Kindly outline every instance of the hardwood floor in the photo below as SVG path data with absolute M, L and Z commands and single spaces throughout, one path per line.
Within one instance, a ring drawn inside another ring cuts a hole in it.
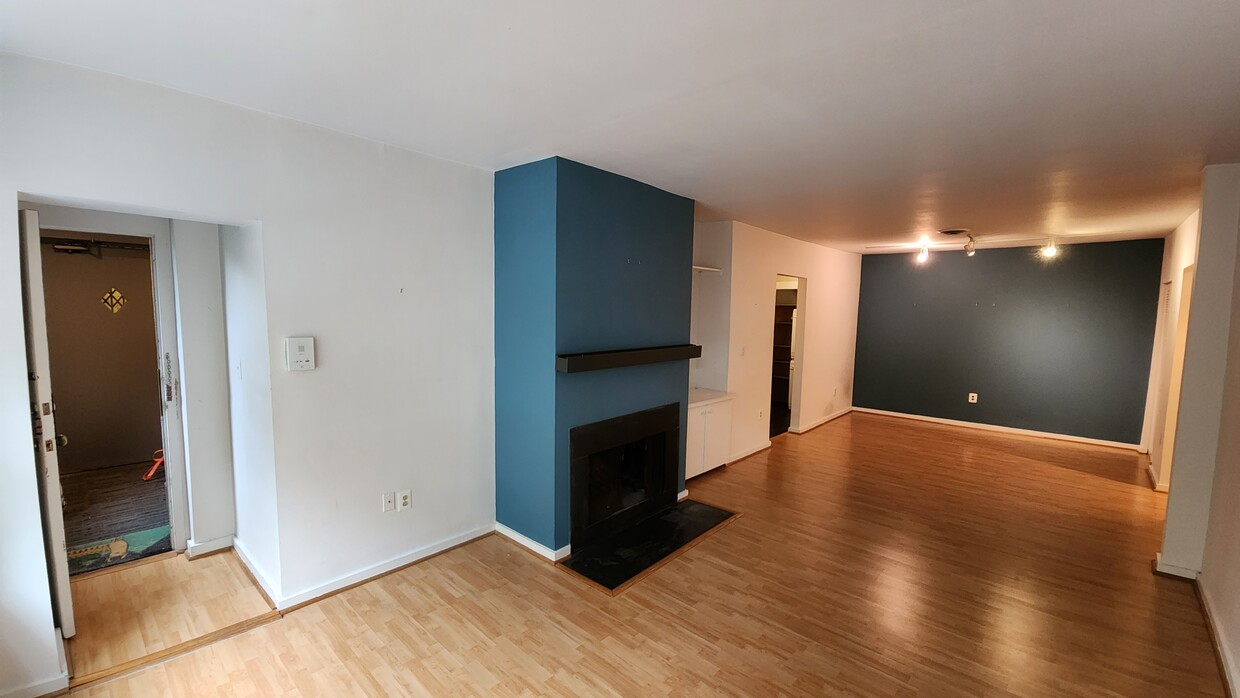
M 89 695 L 552 695 L 1151 696 L 1222 696 L 1223 688 L 1204 621 L 1190 584 L 1151 575 L 1150 558 L 1159 545 L 1165 497 L 1144 485 L 1143 461 L 1135 453 L 853 413 L 807 434 L 780 436 L 770 450 L 689 482 L 691 496 L 744 515 L 614 599 L 495 535 L 290 613 L 282 619 L 85 692 Z
M 126 667 L 150 655 L 162 655 L 185 643 L 216 636 L 226 629 L 272 615 L 273 611 L 231 550 L 191 560 L 184 555 L 170 555 L 154 560 L 93 573 L 71 580 L 77 634 L 68 644 L 75 684 L 93 681 L 119 667 Z

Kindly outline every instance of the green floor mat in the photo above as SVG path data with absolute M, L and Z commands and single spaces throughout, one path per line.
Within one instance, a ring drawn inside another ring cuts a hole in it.
M 68 565 L 70 575 L 76 575 L 171 550 L 169 525 L 165 525 L 150 529 L 137 531 L 112 538 L 93 542 L 86 545 L 70 549 L 68 553 Z

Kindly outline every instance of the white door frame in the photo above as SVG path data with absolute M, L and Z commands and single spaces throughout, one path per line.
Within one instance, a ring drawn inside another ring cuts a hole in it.
M 59 230 L 75 232 L 121 235 L 146 238 L 150 241 L 157 349 L 162 411 L 162 430 L 170 524 L 170 536 L 173 549 L 179 552 L 185 551 L 190 532 L 188 491 L 180 392 L 181 358 L 178 342 L 170 221 L 165 218 L 159 230 L 140 229 L 130 230 L 122 223 L 104 226 L 88 222 L 84 226 L 76 221 L 46 220 L 57 217 L 48 212 L 41 224 L 43 230 Z M 57 206 L 57 211 L 81 212 L 86 219 L 116 217 L 120 220 L 129 215 Z M 41 204 L 22 204 L 23 209 L 38 210 Z

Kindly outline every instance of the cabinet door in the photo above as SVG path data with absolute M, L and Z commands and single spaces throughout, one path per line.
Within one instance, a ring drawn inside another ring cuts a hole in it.
M 706 425 L 706 407 L 690 407 L 688 411 L 686 430 L 686 447 L 685 478 L 687 479 L 704 472 L 703 462 Z
M 731 450 L 732 401 L 728 400 L 709 405 L 706 420 L 706 436 L 704 446 L 703 467 L 704 471 L 723 465 L 730 459 Z

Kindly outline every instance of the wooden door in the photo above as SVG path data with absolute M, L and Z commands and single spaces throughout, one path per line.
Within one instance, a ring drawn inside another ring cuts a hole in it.
M 27 360 L 35 457 L 44 525 L 44 533 L 55 620 L 64 638 L 72 637 L 75 632 L 68 566 L 59 467 L 57 455 L 57 436 L 49 359 L 38 214 L 31 210 L 21 210 L 20 218 L 23 294 L 26 329 Z

